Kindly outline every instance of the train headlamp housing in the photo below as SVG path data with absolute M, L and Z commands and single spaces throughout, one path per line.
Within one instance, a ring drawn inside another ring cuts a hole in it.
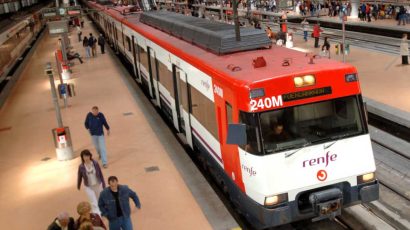
M 314 75 L 304 75 L 306 76 L 302 76 L 294 77 L 293 79 L 295 87 L 303 87 L 308 86 L 315 85 L 316 81 L 316 80 Z
M 357 179 L 357 183 L 360 184 L 367 183 L 375 180 L 375 175 L 373 171 L 372 173 L 368 173 L 363 175 L 358 176 Z
M 284 194 L 279 194 L 271 196 L 265 197 L 264 205 L 269 208 L 272 207 L 277 206 L 284 203 L 288 202 L 288 194 L 286 193 L 282 193 Z
M 354 74 L 346 74 L 345 77 L 345 81 L 349 83 L 350 82 L 354 82 L 358 81 L 358 77 L 357 74 L 353 73 Z
M 250 97 L 251 99 L 265 96 L 265 93 L 264 88 L 260 88 L 256 89 L 251 89 L 250 92 Z

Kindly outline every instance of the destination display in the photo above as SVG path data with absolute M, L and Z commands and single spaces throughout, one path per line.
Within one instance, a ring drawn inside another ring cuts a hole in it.
M 330 94 L 332 93 L 332 91 L 331 87 L 323 87 L 325 88 L 320 88 L 309 90 L 302 91 L 285 94 L 282 95 L 282 98 L 284 102 L 302 99 L 319 96 Z

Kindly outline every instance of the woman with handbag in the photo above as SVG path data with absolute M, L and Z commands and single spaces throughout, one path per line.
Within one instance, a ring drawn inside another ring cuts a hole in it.
M 79 166 L 78 173 L 77 187 L 79 191 L 83 180 L 84 182 L 84 188 L 87 195 L 90 201 L 94 213 L 101 214 L 98 205 L 98 199 L 101 192 L 105 187 L 105 183 L 101 169 L 97 161 L 93 160 L 91 152 L 87 149 L 81 152 L 81 159 L 82 163 Z

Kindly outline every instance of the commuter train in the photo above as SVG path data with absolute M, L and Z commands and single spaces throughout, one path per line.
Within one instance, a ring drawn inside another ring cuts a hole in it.
M 93 2 L 86 2 L 91 17 L 117 52 L 122 54 L 134 72 L 135 80 L 175 128 L 179 137 L 203 159 L 208 170 L 216 179 L 236 207 L 254 227 L 260 229 L 284 224 L 304 219 L 320 220 L 326 218 L 333 218 L 341 213 L 342 208 L 355 204 L 377 200 L 379 195 L 378 182 L 374 175 L 376 168 L 367 123 L 367 118 L 359 84 L 357 70 L 351 65 L 280 47 L 274 46 L 263 31 L 242 27 L 240 41 L 235 40 L 234 26 L 169 12 L 157 11 L 138 13 L 129 13 Z
M 28 14 L 20 19 L 17 23 L 11 23 L 14 21 L 10 20 L 10 25 L 3 30 L 1 30 L 0 37 L 0 93 L 10 79 L 6 78 L 9 76 L 9 72 L 12 68 L 14 64 L 20 60 L 21 55 L 25 52 L 27 48 L 43 27 L 44 27 L 45 23 L 42 19 L 41 10 Z

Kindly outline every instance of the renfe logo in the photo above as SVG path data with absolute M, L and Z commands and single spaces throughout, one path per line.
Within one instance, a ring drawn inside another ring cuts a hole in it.
M 317 173 L 317 178 L 319 181 L 323 181 L 327 179 L 327 172 L 324 170 L 319 170 Z
M 308 160 L 303 161 L 303 167 L 310 166 L 319 165 L 324 163 L 326 168 L 331 161 L 336 161 L 337 157 L 337 154 L 330 154 L 330 152 L 328 151 L 325 156 Z
M 207 92 L 209 90 L 210 86 L 209 82 L 206 80 L 201 80 L 201 84 L 205 89 L 206 87 Z
M 250 177 L 255 176 L 256 176 L 257 172 L 252 168 L 254 167 L 250 167 L 249 169 L 249 167 L 242 164 L 242 168 L 244 172 L 246 171 L 249 175 Z

